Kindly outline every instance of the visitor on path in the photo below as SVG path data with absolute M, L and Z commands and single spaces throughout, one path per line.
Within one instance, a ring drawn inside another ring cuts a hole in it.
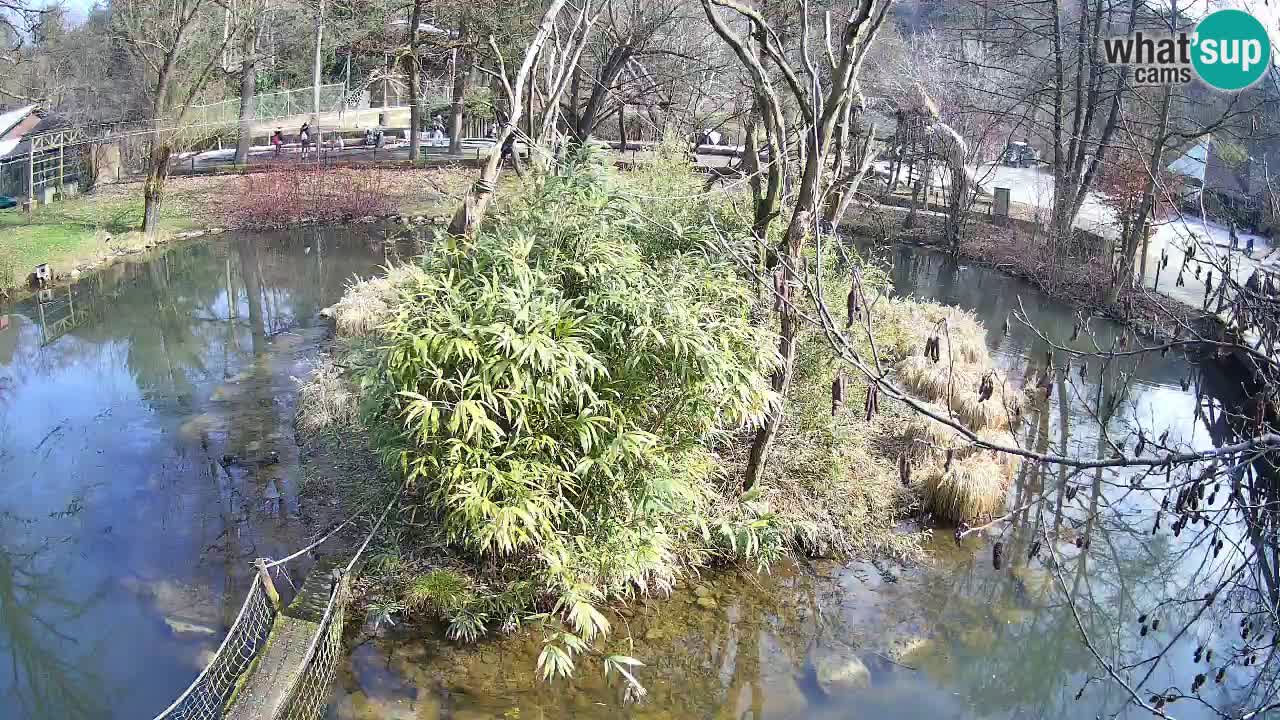
M 437 114 L 433 118 L 431 130 L 431 144 L 434 146 L 441 146 L 445 144 L 444 140 L 445 136 L 444 127 L 444 123 L 441 115 Z
M 1246 255 L 1252 256 L 1254 252 L 1255 248 L 1255 238 L 1252 234 L 1247 238 L 1246 247 Z
M 1239 246 L 1239 239 L 1235 222 L 1231 220 L 1229 227 L 1230 249 L 1235 251 Z
M 301 146 L 301 150 L 303 154 L 308 152 L 311 140 L 311 131 L 309 122 L 304 122 L 300 129 L 299 135 Z
M 505 163 L 508 158 L 512 159 L 514 164 L 516 160 L 516 154 L 514 146 L 516 138 L 516 134 L 512 131 L 504 141 L 501 148 L 500 162 Z
M 510 157 L 514 169 L 518 176 L 523 177 L 523 170 L 521 166 L 519 153 L 515 150 L 516 132 L 513 130 L 502 143 L 500 154 L 500 165 L 505 164 L 506 160 Z
M 273 148 L 273 154 L 278 157 L 282 149 L 284 142 L 282 132 L 278 127 L 271 137 L 270 142 Z

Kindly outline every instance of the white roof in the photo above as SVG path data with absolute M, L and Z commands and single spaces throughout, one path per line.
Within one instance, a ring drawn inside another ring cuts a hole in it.
M 0 136 L 8 131 L 35 110 L 37 106 L 33 104 L 19 109 L 0 114 Z
M 1204 180 L 1210 141 L 1207 137 L 1192 147 L 1184 154 L 1170 164 L 1167 168 L 1175 174 L 1197 179 L 1203 184 Z

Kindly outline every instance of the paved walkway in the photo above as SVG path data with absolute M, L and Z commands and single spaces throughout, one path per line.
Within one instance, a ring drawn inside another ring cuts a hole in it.
M 1194 307 L 1202 307 L 1205 294 L 1205 282 L 1212 270 L 1215 288 L 1221 283 L 1222 268 L 1230 266 L 1234 281 L 1243 285 L 1255 270 L 1274 273 L 1280 272 L 1280 253 L 1265 238 L 1239 231 L 1239 246 L 1234 250 L 1230 247 L 1229 230 L 1217 222 L 1189 215 L 1177 215 L 1157 224 L 1155 233 L 1148 245 L 1144 285 Z M 1021 204 L 1039 217 L 1047 217 L 1051 206 L 1054 180 L 1050 169 L 1044 167 L 1016 168 L 999 165 L 984 165 L 975 169 L 979 179 L 987 187 L 1010 188 L 1011 201 Z M 1102 202 L 1099 193 L 1089 193 L 1075 222 L 1076 227 L 1112 239 L 1119 236 L 1118 224 L 1112 211 Z M 1185 285 L 1177 288 L 1176 282 L 1186 249 L 1193 246 L 1197 259 L 1189 263 L 1183 277 Z M 1250 236 L 1254 239 L 1255 247 L 1252 255 L 1245 252 Z M 1163 253 L 1168 254 L 1168 267 L 1161 267 Z

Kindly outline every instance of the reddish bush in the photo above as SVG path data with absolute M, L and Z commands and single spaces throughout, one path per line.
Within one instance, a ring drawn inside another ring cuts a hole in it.
M 351 165 L 320 165 L 304 161 L 284 161 L 270 164 L 265 170 L 246 175 L 239 186 L 239 196 L 229 212 L 239 227 L 274 227 L 303 221 L 334 222 L 363 217 L 389 214 L 395 207 L 385 171 L 371 166 Z
M 1104 164 L 1098 183 L 1098 189 L 1102 196 L 1102 202 L 1113 211 L 1124 232 L 1128 232 L 1130 224 L 1138 213 L 1150 178 L 1148 170 L 1147 159 L 1131 151 L 1118 151 Z M 1158 219 L 1169 206 L 1169 200 L 1177 197 L 1180 190 L 1178 179 L 1166 170 L 1159 176 L 1153 195 L 1154 201 L 1150 216 Z

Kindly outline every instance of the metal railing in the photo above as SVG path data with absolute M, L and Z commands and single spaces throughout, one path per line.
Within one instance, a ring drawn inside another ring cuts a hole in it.
M 310 545 L 281 560 L 268 563 L 263 558 L 256 562 L 258 568 L 241 610 L 214 656 L 185 692 L 153 720 L 221 720 L 225 715 L 254 660 L 266 644 L 278 615 L 279 598 L 271 584 L 269 570 L 309 552 L 327 541 L 351 523 L 350 518 Z M 329 690 L 342 654 L 342 633 L 354 572 L 368 546 L 390 513 L 399 497 L 397 492 L 343 570 L 341 578 L 331 589 L 325 611 L 300 664 L 300 668 L 283 695 L 284 700 L 269 720 L 318 720 L 328 704 Z

